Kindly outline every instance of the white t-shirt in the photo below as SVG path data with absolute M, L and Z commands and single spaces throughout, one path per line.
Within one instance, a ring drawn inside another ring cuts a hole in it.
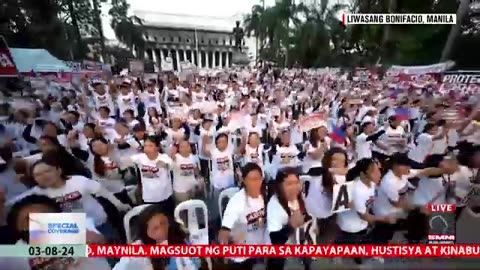
M 93 92 L 93 97 L 95 105 L 95 107 L 97 110 L 102 107 L 108 107 L 110 111 L 110 115 L 115 115 L 115 109 L 112 97 L 107 91 L 105 94 L 101 95 L 94 91 Z
M 434 140 L 433 143 L 431 154 L 445 154 L 448 146 L 448 142 L 446 136 L 445 136 L 440 139 Z M 443 127 L 439 127 L 437 135 L 443 133 Z
M 288 146 L 290 147 L 277 147 L 276 152 L 277 153 L 273 156 L 272 163 L 273 164 L 275 164 L 278 169 L 280 169 L 288 167 L 297 167 L 301 164 L 297 156 L 300 153 L 297 147 L 293 145 Z
M 285 210 L 281 205 L 278 199 L 277 195 L 272 196 L 267 205 L 267 229 L 268 233 L 280 231 L 284 227 L 288 225 L 289 219 L 288 213 Z M 288 205 L 290 211 L 296 211 L 300 210 L 300 206 L 298 200 L 290 202 L 289 200 Z
M 423 163 L 426 157 L 432 153 L 433 147 L 434 144 L 432 138 L 434 137 L 431 135 L 426 133 L 422 133 L 417 138 L 415 147 L 413 149 L 409 151 L 408 156 L 410 159 L 415 161 L 419 163 Z
M 316 152 L 318 147 L 321 145 L 321 142 L 318 142 L 317 147 L 315 147 L 309 142 L 311 141 L 307 141 L 305 144 L 304 149 L 308 149 L 307 154 L 304 159 L 302 163 L 304 172 L 308 172 L 309 169 L 313 168 L 322 167 L 322 161 L 323 155 L 316 159 L 313 159 L 309 154 Z M 331 142 L 331 138 L 327 137 L 326 136 L 324 144 L 327 146 L 325 152 L 329 149 Z
M 100 183 L 82 176 L 75 175 L 70 177 L 65 183 L 65 185 L 59 188 L 41 188 L 37 186 L 32 189 L 32 193 L 37 194 L 45 195 L 56 200 L 61 206 L 64 212 L 71 212 L 86 213 L 87 216 L 93 219 L 96 226 L 104 224 L 107 220 L 107 215 L 102 206 L 92 195 L 98 193 L 102 188 Z
M 327 192 L 322 184 L 322 176 L 310 177 L 308 191 L 303 191 L 307 193 L 304 200 L 305 202 L 305 207 L 310 216 L 321 219 L 329 217 L 333 215 L 332 211 L 332 195 Z M 339 175 L 334 175 L 336 183 L 341 184 L 345 183 L 345 176 Z
M 185 158 L 181 155 L 177 153 L 175 156 L 175 160 L 172 167 L 173 171 L 174 178 L 173 183 L 173 191 L 181 193 L 187 192 L 193 189 L 198 183 L 195 177 L 195 171 L 199 166 L 199 162 L 198 157 L 192 154 Z
M 373 142 L 371 141 L 367 141 L 368 135 L 364 134 L 366 133 L 362 133 L 356 137 L 356 142 L 355 149 L 356 147 L 357 160 L 360 160 L 364 158 L 371 158 L 372 156 L 372 152 Z
M 215 146 L 211 151 L 212 168 L 211 173 L 211 179 L 213 187 L 220 189 L 231 187 L 234 185 L 233 155 L 233 152 L 231 148 L 227 148 L 227 149 L 221 152 Z
M 446 203 L 444 182 L 442 177 L 430 178 L 422 177 L 419 182 L 417 187 L 413 195 L 413 204 L 419 206 L 423 206 L 429 204 L 442 204 Z
M 212 149 L 214 145 L 215 137 L 215 133 L 214 127 L 211 127 L 208 131 L 202 128 L 200 128 L 199 143 L 198 142 L 199 158 L 202 159 L 206 160 L 210 159 L 210 158 L 203 155 L 203 138 L 206 134 L 208 137 L 208 141 L 206 145 L 208 148 Z
M 172 195 L 173 191 L 172 183 L 168 167 L 171 167 L 172 161 L 168 155 L 164 154 L 159 154 L 155 160 L 151 160 L 143 153 L 136 155 L 130 157 L 132 161 L 140 170 L 142 185 L 142 196 L 144 201 L 150 203 L 161 202 L 166 200 Z M 168 168 L 159 168 L 157 164 L 158 162 L 162 162 L 166 164 Z
M 359 232 L 368 228 L 368 222 L 362 219 L 359 214 L 366 214 L 372 208 L 375 197 L 375 189 L 376 185 L 371 181 L 370 186 L 365 185 L 358 177 L 354 182 L 352 190 L 352 199 L 353 207 L 349 210 L 342 212 L 338 213 L 337 218 L 337 223 L 341 230 L 345 232 L 354 233 Z
M 250 146 L 247 144 L 245 147 L 244 161 L 245 165 L 247 163 L 255 163 L 261 167 L 263 169 L 264 164 L 264 160 L 263 156 L 264 146 L 263 144 L 259 144 L 258 147 L 254 148 Z
M 158 111 L 156 112 L 160 112 L 162 111 L 160 103 L 160 94 L 158 90 L 159 89 L 155 89 L 153 93 L 148 92 L 148 91 L 143 93 L 142 98 L 143 102 L 145 105 L 146 109 L 153 107 Z
M 244 240 L 244 241 L 235 244 L 265 244 L 265 235 L 266 231 L 265 220 L 265 203 L 263 197 L 255 198 L 247 197 L 245 190 L 243 188 L 233 196 L 229 201 L 223 215 L 222 223 L 222 227 L 229 228 L 232 235 L 242 235 Z M 233 258 L 234 261 L 241 262 L 248 258 Z
M 394 175 L 392 171 L 389 171 L 383 178 L 380 184 L 377 189 L 377 196 L 374 201 L 373 210 L 375 216 L 384 216 L 399 215 L 403 214 L 403 210 L 394 206 L 391 201 L 395 202 L 400 200 L 403 196 L 407 196 L 410 185 L 408 180 L 408 176 L 403 177 L 399 178 Z
M 136 101 L 136 97 L 133 92 L 131 92 L 126 95 L 119 94 L 117 98 L 117 103 L 119 110 L 120 115 L 122 116 L 125 111 L 129 109 L 134 111 L 134 116 L 138 116 Z

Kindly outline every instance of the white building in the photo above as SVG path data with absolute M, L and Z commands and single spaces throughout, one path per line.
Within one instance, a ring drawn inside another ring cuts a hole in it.
M 231 66 L 232 55 L 234 51 L 235 41 L 232 32 L 236 21 L 242 21 L 242 16 L 234 16 L 227 18 L 164 13 L 144 11 L 134 11 L 134 14 L 143 20 L 144 37 L 147 42 L 145 54 L 145 58 L 154 62 L 160 67 L 163 59 L 170 55 L 173 61 L 173 66 L 176 71 L 180 65 L 180 62 L 187 60 L 201 68 L 221 68 Z M 255 50 L 255 40 L 253 39 L 253 48 L 250 44 L 252 41 L 245 39 L 243 46 L 253 61 L 256 55 L 248 50 L 249 47 Z

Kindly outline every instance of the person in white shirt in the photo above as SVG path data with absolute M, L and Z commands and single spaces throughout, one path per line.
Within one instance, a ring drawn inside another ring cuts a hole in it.
M 310 132 L 309 140 L 305 143 L 304 147 L 306 154 L 306 156 L 303 161 L 303 172 L 309 174 L 313 174 L 315 170 L 321 167 L 321 164 L 324 153 L 330 148 L 331 140 L 327 135 L 328 133 L 326 126 L 322 126 L 317 128 L 312 129 Z
M 371 214 L 370 211 L 375 198 L 376 185 L 380 182 L 381 176 L 379 165 L 372 159 L 360 159 L 356 164 L 347 174 L 347 180 L 353 179 L 352 198 L 351 206 L 350 210 L 342 212 L 337 215 L 337 223 L 340 229 L 339 233 L 335 241 L 336 244 L 363 244 L 368 243 L 369 239 L 367 233 L 370 226 L 379 222 L 396 223 L 396 217 L 379 217 Z M 361 258 L 354 258 L 355 264 L 362 264 Z
M 173 146 L 170 155 L 173 161 L 172 169 L 173 171 L 173 187 L 175 199 L 177 204 L 190 199 L 194 198 L 197 192 L 204 188 L 203 178 L 200 177 L 199 162 L 198 157 L 192 154 L 192 150 L 190 144 L 186 139 L 178 143 L 178 148 Z
M 125 204 L 120 201 L 110 192 L 105 189 L 97 182 L 79 175 L 68 176 L 64 175 L 59 163 L 59 157 L 53 152 L 46 154 L 32 166 L 32 174 L 37 186 L 11 200 L 10 204 L 30 194 L 36 194 L 45 195 L 56 200 L 62 207 L 65 212 L 85 212 L 87 216 L 93 219 L 96 227 L 100 231 L 107 237 L 113 237 L 111 225 L 107 221 L 107 213 L 99 202 L 95 197 L 102 197 L 107 200 L 116 207 L 118 211 L 128 211 L 131 207 L 127 204 Z
M 303 225 L 309 219 L 301 193 L 301 184 L 295 168 L 285 168 L 277 173 L 276 182 L 276 193 L 270 199 L 267 205 L 267 227 L 272 245 L 283 245 L 287 243 L 292 243 L 291 239 L 295 230 Z M 267 259 L 266 270 L 283 270 L 285 262 L 285 258 Z
M 127 190 L 125 188 L 126 183 L 125 182 L 127 173 L 129 168 L 121 157 L 120 153 L 111 145 L 108 142 L 104 137 L 97 137 L 92 139 L 90 143 L 91 152 L 93 155 L 93 162 L 91 165 L 91 170 L 93 173 L 93 179 L 99 181 L 105 189 L 113 193 L 121 201 L 128 204 L 133 205 L 133 201 L 129 198 Z
M 144 204 L 152 203 L 160 205 L 171 211 L 172 215 L 174 209 L 173 188 L 170 173 L 170 169 L 172 164 L 172 160 L 168 155 L 161 152 L 160 142 L 158 136 L 148 136 L 145 141 L 143 153 L 132 156 L 129 158 L 137 167 L 140 173 L 139 187 L 141 191 L 141 197 Z
M 301 163 L 298 157 L 300 153 L 299 149 L 295 145 L 291 144 L 290 137 L 290 132 L 287 130 L 283 130 L 279 139 L 277 139 L 278 144 L 275 144 L 272 148 L 270 152 L 272 156 L 272 162 L 271 171 L 267 172 L 273 180 L 276 176 L 277 171 L 283 168 L 290 167 L 300 167 Z
M 136 231 L 133 232 L 136 245 L 184 245 L 189 244 L 187 233 L 177 221 L 169 214 L 169 210 L 163 208 L 158 205 L 150 205 L 143 210 L 139 215 L 135 225 Z M 122 257 L 118 263 L 114 266 L 113 270 L 150 270 L 154 269 L 175 270 L 199 270 L 200 266 L 200 258 L 161 257 L 163 258 L 139 257 Z
M 122 113 L 123 118 L 131 131 L 135 125 L 139 124 L 139 121 L 135 119 L 135 112 L 131 109 L 127 109 Z
M 408 152 L 408 156 L 411 161 L 412 168 L 417 169 L 425 168 L 423 163 L 427 156 L 431 155 L 434 145 L 434 140 L 444 135 L 444 133 L 438 135 L 438 126 L 432 123 L 429 123 L 425 125 L 423 133 L 418 136 L 416 140 L 416 143 L 414 148 Z
M 325 242 L 332 242 L 331 236 L 334 236 L 337 229 L 335 222 L 336 215 L 332 211 L 332 206 L 333 188 L 335 184 L 341 184 L 345 183 L 348 169 L 348 161 L 346 152 L 340 148 L 334 147 L 326 152 L 322 161 L 322 167 L 309 181 L 304 183 L 304 191 L 306 209 L 311 216 L 317 219 L 317 224 L 319 235 L 324 238 L 326 237 Z
M 22 245 L 35 244 L 33 239 L 30 239 L 29 224 L 29 215 L 33 213 L 61 213 L 62 209 L 59 204 L 49 197 L 40 195 L 28 195 L 13 204 L 10 209 L 7 218 L 9 226 L 13 229 L 12 233 L 17 237 L 17 241 L 16 245 Z M 0 264 L 2 269 L 29 270 L 63 269 L 76 270 L 89 270 L 93 269 L 104 270 L 109 270 L 111 269 L 106 260 L 102 258 L 73 258 L 69 257 L 49 258 L 31 257 L 33 258 L 0 258 Z M 88 244 L 100 244 L 105 243 L 105 238 L 95 227 L 92 221 L 87 216 L 86 225 L 86 240 Z
M 381 136 L 385 133 L 385 129 L 381 129 L 375 133 L 375 127 L 374 123 L 366 122 L 362 124 L 361 129 L 362 133 L 356 137 L 355 144 L 356 159 L 358 160 L 366 158 L 372 158 L 372 150 L 373 146 Z
M 264 167 L 264 163 L 266 162 L 264 148 L 264 144 L 262 144 L 259 137 L 259 133 L 254 129 L 249 132 L 248 137 L 242 145 L 240 151 L 243 156 L 243 164 L 251 163 L 255 163 L 263 169 Z
M 371 233 L 375 244 L 387 244 L 393 237 L 395 231 L 402 229 L 408 210 L 412 208 L 409 199 L 409 191 L 415 190 L 415 186 L 408 180 L 417 177 L 426 177 L 430 175 L 434 175 L 440 173 L 442 169 L 434 168 L 428 168 L 421 170 L 411 170 L 410 161 L 406 154 L 397 153 L 391 159 L 391 169 L 386 173 L 377 189 L 377 195 L 373 207 L 373 212 L 376 216 L 385 217 L 389 217 L 393 216 L 397 218 L 396 224 L 384 223 L 377 224 Z
M 229 141 L 229 136 L 224 133 L 218 133 L 215 139 L 215 145 L 211 148 L 207 147 L 209 139 L 208 135 L 204 135 L 202 138 L 202 147 L 203 155 L 211 159 L 210 184 L 211 192 L 213 195 L 211 201 L 212 201 L 211 216 L 213 218 L 219 217 L 216 205 L 218 205 L 218 196 L 222 190 L 235 186 L 234 162 L 233 155 L 235 150 Z
M 115 125 L 116 121 L 109 115 L 111 111 L 108 107 L 101 107 L 98 109 L 98 113 L 96 117 L 96 121 L 95 123 L 101 130 L 102 135 L 109 139 L 113 138 L 115 134 Z
M 256 163 L 248 163 L 242 168 L 243 188 L 230 199 L 223 214 L 222 227 L 218 235 L 219 241 L 223 244 L 228 244 L 233 240 L 233 244 L 266 244 L 266 201 L 265 186 L 263 182 L 263 177 L 262 170 Z M 254 260 L 249 258 L 232 258 L 232 262 L 227 269 L 242 270 L 252 270 L 254 265 Z

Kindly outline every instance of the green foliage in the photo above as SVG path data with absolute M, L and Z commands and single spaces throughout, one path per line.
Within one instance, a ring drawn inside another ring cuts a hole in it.
M 255 36 L 259 41 L 260 47 L 259 54 L 261 59 L 273 61 L 281 66 L 286 65 L 291 66 L 295 64 L 305 67 L 337 66 L 350 67 L 361 64 L 372 65 L 379 63 L 386 65 L 426 65 L 438 62 L 448 36 L 451 26 L 447 25 L 355 25 L 343 26 L 339 20 L 341 12 L 364 13 L 456 13 L 457 7 L 456 1 L 446 0 L 356 0 L 349 1 L 349 5 L 332 4 L 327 0 L 318 1 L 317 5 L 308 7 L 294 4 L 289 0 L 283 0 L 270 7 L 264 7 L 260 5 L 253 6 L 252 12 L 245 17 L 244 23 L 246 32 Z M 455 52 L 452 59 L 457 62 L 459 66 L 478 67 L 473 59 L 479 59 L 479 52 L 480 36 L 458 36 L 455 48 Z M 472 58 L 469 54 L 477 56 Z
M 10 47 L 35 48 L 44 48 L 60 59 L 82 60 L 87 58 L 86 56 L 89 51 L 88 45 L 100 45 L 100 54 L 106 51 L 104 43 L 105 39 L 103 35 L 101 17 L 101 5 L 108 0 L 2 0 L 0 7 L 0 33 L 5 36 Z M 119 40 L 131 48 L 134 44 L 140 48 L 143 43 L 141 32 L 135 24 L 136 18 L 127 16 L 129 6 L 125 0 L 111 0 L 112 7 L 109 13 L 112 17 L 111 24 Z

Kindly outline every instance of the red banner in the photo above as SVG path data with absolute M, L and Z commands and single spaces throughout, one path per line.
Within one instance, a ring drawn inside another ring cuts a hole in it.
M 3 36 L 0 36 L 0 77 L 14 77 L 18 75 L 18 72 L 16 68 L 15 62 L 14 62 L 7 44 Z

